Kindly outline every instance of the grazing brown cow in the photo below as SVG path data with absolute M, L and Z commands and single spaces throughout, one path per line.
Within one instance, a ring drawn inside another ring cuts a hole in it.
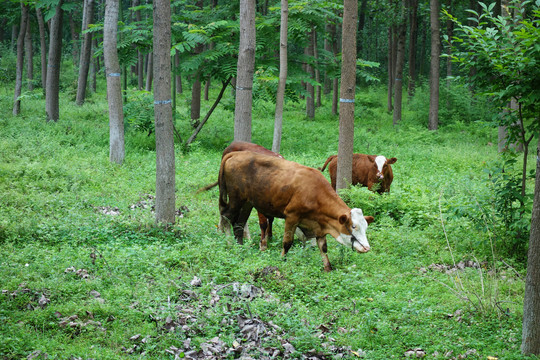
M 391 164 L 394 164 L 398 160 L 394 157 L 389 159 L 383 156 L 359 154 L 353 154 L 352 175 L 352 185 L 361 184 L 368 187 L 369 190 L 372 190 L 374 185 L 378 185 L 376 191 L 380 194 L 390 191 L 390 186 L 393 180 L 393 174 Z M 324 171 L 327 165 L 330 173 L 331 183 L 335 191 L 336 187 L 337 163 L 337 155 L 331 155 L 326 161 L 320 171 Z
M 229 231 L 232 224 L 235 237 L 241 244 L 245 224 L 253 207 L 265 215 L 285 219 L 282 256 L 286 254 L 292 245 L 295 230 L 299 227 L 308 238 L 315 237 L 324 263 L 324 269 L 329 272 L 332 268 L 327 255 L 326 235 L 330 234 L 340 243 L 362 253 L 371 250 L 366 236 L 367 224 L 373 221 L 373 217 L 364 217 L 362 210 L 349 208 L 331 187 L 329 183 L 318 170 L 279 158 L 244 151 L 231 153 L 223 157 L 219 174 L 219 206 L 225 229 Z
M 283 156 L 277 153 L 267 149 L 262 146 L 253 143 L 238 141 L 233 141 L 223 152 L 222 159 L 226 155 L 232 152 L 239 151 L 249 151 L 276 157 L 279 158 L 283 158 Z M 259 211 L 258 213 L 259 223 L 261 231 L 260 250 L 266 250 L 268 240 L 272 239 L 272 229 L 273 217 L 267 217 Z M 217 181 L 215 183 L 205 186 L 196 192 L 207 191 L 219 184 Z M 220 220 L 219 228 L 223 231 L 223 225 Z M 249 231 L 246 225 L 246 233 L 249 237 Z

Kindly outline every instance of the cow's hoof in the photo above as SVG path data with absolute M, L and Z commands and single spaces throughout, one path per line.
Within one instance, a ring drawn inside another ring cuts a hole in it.
M 267 250 L 267 246 L 265 245 L 260 245 L 260 251 L 266 251 Z

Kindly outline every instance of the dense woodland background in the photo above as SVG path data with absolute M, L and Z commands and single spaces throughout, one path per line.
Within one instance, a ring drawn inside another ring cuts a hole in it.
M 415 1 L 359 1 L 356 13 L 356 91 L 354 107 L 354 152 L 397 156 L 391 193 L 380 196 L 357 186 L 339 191 L 349 207 L 359 207 L 377 219 L 367 232 L 373 251 L 363 255 L 353 254 L 329 238 L 329 255 L 337 271 L 323 275 L 318 250 L 295 245 L 285 262 L 279 256 L 282 225 L 278 219 L 274 238 L 267 252 L 258 252 L 256 217 L 250 219 L 253 241 L 241 247 L 215 229 L 218 221 L 217 189 L 197 195 L 196 190 L 216 180 L 222 150 L 237 136 L 239 107 L 249 115 L 249 139 L 302 164 L 319 168 L 330 154 L 338 154 L 342 68 L 342 20 L 347 2 L 331 1 L 245 2 L 201 1 L 96 1 L 41 0 L 0 2 L 0 246 L 3 257 L 0 261 L 0 357 L 5 358 L 240 358 L 358 358 L 379 359 L 411 357 L 520 359 L 539 352 L 538 299 L 523 306 L 525 287 L 538 288 L 538 272 L 530 271 L 538 253 L 535 217 L 534 197 L 540 73 L 540 2 Z M 255 5 L 255 44 L 252 87 L 239 82 L 241 12 L 244 3 Z M 172 151 L 173 191 L 160 196 L 160 120 L 155 109 L 169 111 Z M 284 3 L 288 3 L 287 72 L 282 108 L 282 131 L 276 132 L 280 81 L 280 28 Z M 174 219 L 160 226 L 160 198 L 168 196 Z M 252 105 L 246 106 L 239 94 L 250 87 Z M 163 9 L 170 9 L 171 21 L 160 22 Z

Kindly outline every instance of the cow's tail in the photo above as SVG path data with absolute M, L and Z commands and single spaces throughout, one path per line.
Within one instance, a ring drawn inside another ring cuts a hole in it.
M 218 179 L 219 191 L 219 204 L 220 210 L 225 208 L 228 207 L 228 194 L 226 184 L 224 180 L 224 171 L 225 165 L 227 160 L 231 157 L 230 154 L 228 154 L 222 158 L 222 161 L 220 167 Z
M 322 173 L 323 172 L 327 166 L 337 155 L 333 155 L 329 157 L 328 158 L 321 169 L 320 167 L 319 169 Z
M 218 181 L 215 182 L 204 187 L 197 190 L 196 193 L 197 194 L 202 192 L 207 191 L 218 185 Z

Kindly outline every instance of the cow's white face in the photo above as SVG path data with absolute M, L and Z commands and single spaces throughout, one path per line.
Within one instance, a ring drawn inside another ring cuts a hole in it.
M 382 156 L 377 156 L 375 159 L 375 164 L 377 168 L 377 178 L 382 180 L 384 177 L 383 170 L 384 166 L 387 161 L 386 157 Z
M 351 209 L 351 221 L 352 225 L 351 229 L 351 234 L 345 234 L 341 233 L 336 240 L 342 244 L 355 250 L 362 253 L 367 252 L 371 249 L 366 235 L 366 231 L 368 226 L 368 219 L 370 222 L 374 219 L 371 217 L 364 217 L 362 210 L 357 208 Z

